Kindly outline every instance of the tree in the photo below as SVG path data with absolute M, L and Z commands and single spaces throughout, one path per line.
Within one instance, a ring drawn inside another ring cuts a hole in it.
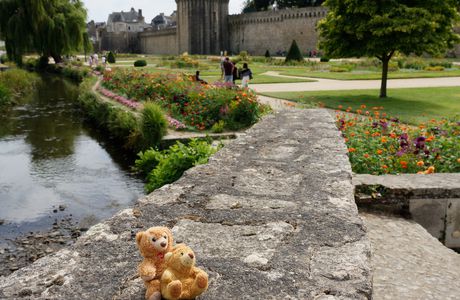
M 111 51 L 110 51 L 107 56 L 107 59 L 108 63 L 114 64 L 116 61 L 116 59 L 114 53 Z
M 459 40 L 459 36 L 453 32 L 453 27 L 459 16 L 457 9 L 460 1 L 456 0 L 388 0 L 384 1 L 366 0 L 326 0 L 324 4 L 330 9 L 326 18 L 320 21 L 318 26 L 320 33 L 320 47 L 330 58 L 347 57 L 376 56 L 382 63 L 382 79 L 380 97 L 383 98 L 387 96 L 388 63 L 396 52 L 420 55 L 424 53 L 438 54 L 454 46 Z
M 0 38 L 4 39 L 8 56 L 18 64 L 22 64 L 22 56 L 29 51 L 34 51 L 44 57 L 53 57 L 56 62 L 62 62 L 62 55 L 70 54 L 74 51 L 78 51 L 85 47 L 89 47 L 89 39 L 85 38 L 86 26 L 86 12 L 80 0 L 0 0 Z
M 291 61 L 303 61 L 304 59 L 298 46 L 295 40 L 293 40 L 290 48 L 286 56 L 286 62 Z

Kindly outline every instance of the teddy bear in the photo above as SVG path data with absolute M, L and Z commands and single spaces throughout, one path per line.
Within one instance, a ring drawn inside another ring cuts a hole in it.
M 161 285 L 161 293 L 164 298 L 168 300 L 193 299 L 207 290 L 208 286 L 208 274 L 195 266 L 196 261 L 194 252 L 187 246 L 183 244 L 177 244 L 172 251 L 166 254 L 166 268 L 164 271 L 160 281 Z
M 165 263 L 165 254 L 173 250 L 173 238 L 172 233 L 168 227 L 152 227 L 147 230 L 136 234 L 136 242 L 140 252 L 144 259 L 138 267 L 138 272 L 144 283 L 146 290 L 145 299 L 150 300 L 161 300 L 160 285 L 160 279 L 166 266 Z

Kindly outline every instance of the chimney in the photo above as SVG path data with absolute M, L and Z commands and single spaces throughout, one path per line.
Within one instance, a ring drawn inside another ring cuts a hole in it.
M 142 9 L 139 9 L 138 12 L 138 14 L 141 18 L 142 16 Z

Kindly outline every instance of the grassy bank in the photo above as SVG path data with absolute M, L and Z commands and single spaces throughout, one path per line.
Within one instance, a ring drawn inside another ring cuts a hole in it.
M 33 73 L 28 72 L 24 70 L 14 68 L 1 73 L 0 74 L 0 108 L 5 108 L 15 104 L 22 98 L 29 94 L 31 94 L 40 80 L 39 76 Z
M 307 92 L 287 92 L 265 93 L 265 95 L 297 102 L 310 105 L 315 105 L 319 104 L 329 108 L 337 109 L 340 105 L 345 110 L 349 107 L 354 111 L 360 109 L 361 105 L 365 105 L 369 108 L 383 106 L 386 113 L 399 118 L 406 123 L 415 124 L 427 121 L 433 118 L 437 118 L 448 117 L 453 118 L 460 115 L 460 87 L 444 87 L 442 88 L 422 88 L 392 89 L 388 91 L 389 97 L 384 99 L 378 97 L 378 90 L 327 91 Z

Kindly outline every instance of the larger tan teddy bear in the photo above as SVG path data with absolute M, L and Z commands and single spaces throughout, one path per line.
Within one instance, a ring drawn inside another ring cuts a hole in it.
M 160 279 L 166 267 L 165 262 L 165 254 L 173 250 L 173 237 L 171 231 L 166 227 L 152 227 L 147 230 L 136 234 L 136 242 L 140 252 L 144 258 L 142 262 L 138 267 L 138 272 L 141 278 L 143 279 L 146 290 L 145 298 L 148 300 L 161 300 L 160 285 Z
M 166 268 L 161 278 L 161 293 L 164 298 L 168 300 L 189 299 L 193 299 L 207 290 L 208 286 L 208 275 L 202 270 L 194 266 L 196 261 L 194 252 L 190 248 L 183 244 L 180 244 L 174 247 L 173 251 L 166 254 Z

